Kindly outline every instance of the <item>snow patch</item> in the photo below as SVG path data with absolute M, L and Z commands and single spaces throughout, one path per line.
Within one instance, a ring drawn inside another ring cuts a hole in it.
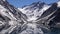
M 7 0 L 2 0 L 5 1 Z
M 60 7 L 60 1 L 56 3 L 58 4 L 57 7 Z

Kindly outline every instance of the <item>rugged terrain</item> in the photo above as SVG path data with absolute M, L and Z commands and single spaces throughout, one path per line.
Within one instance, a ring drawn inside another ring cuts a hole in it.
M 25 6 L 21 8 L 16 8 L 12 5 L 7 2 L 7 0 L 0 0 L 0 34 L 54 34 L 55 33 L 56 34 L 60 34 L 59 32 L 60 30 L 60 15 L 59 17 L 60 13 L 60 1 L 55 3 L 49 4 L 47 4 L 43 2 L 37 2 L 33 3 L 30 5 Z M 52 32 L 53 32 L 54 33 L 52 33 Z

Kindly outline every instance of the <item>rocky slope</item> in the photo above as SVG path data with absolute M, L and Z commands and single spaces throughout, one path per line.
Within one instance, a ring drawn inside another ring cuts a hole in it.
M 5 0 L 0 0 L 0 34 L 5 34 L 5 33 L 9 34 L 13 32 L 15 33 L 15 31 L 14 30 L 18 28 L 23 24 L 23 23 L 27 22 L 26 19 L 27 19 L 26 15 L 19 11 L 18 9 L 11 5 Z M 17 31 L 18 31 L 18 30 L 17 29 Z M 18 27 L 18 26 L 19 26 L 19 27 Z

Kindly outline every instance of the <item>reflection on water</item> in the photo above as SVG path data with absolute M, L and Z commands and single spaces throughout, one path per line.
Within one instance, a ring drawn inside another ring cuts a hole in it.
M 54 28 L 51 30 L 52 31 L 46 34 L 60 34 L 60 29 L 58 28 Z

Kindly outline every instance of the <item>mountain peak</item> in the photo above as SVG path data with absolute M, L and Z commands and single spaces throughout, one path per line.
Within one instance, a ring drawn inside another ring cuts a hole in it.
M 35 2 L 30 5 L 26 6 L 21 9 L 18 10 L 22 11 L 22 13 L 26 14 L 28 18 L 29 21 L 32 21 L 33 19 L 33 21 L 37 19 L 37 18 L 41 16 L 42 13 L 50 7 L 50 6 L 44 3 L 45 2 L 37 1 L 39 2 Z
M 40 1 L 32 3 L 33 4 L 46 4 L 43 2 Z

